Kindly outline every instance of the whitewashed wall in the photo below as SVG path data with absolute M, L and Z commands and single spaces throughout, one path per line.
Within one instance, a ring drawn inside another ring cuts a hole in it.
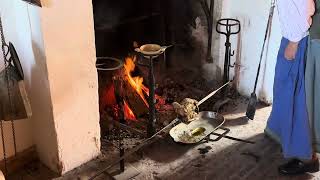
M 232 50 L 235 50 L 235 54 L 231 59 L 231 64 L 236 63 L 236 68 L 230 68 L 230 78 L 235 77 L 235 84 L 238 90 L 242 95 L 249 96 L 253 90 L 261 51 L 265 32 L 271 4 L 271 0 L 260 1 L 252 0 L 222 0 L 220 1 L 215 1 L 214 20 L 216 23 L 219 18 L 234 18 L 240 20 L 242 29 L 239 35 L 231 35 Z M 280 27 L 276 10 L 275 9 L 272 26 L 271 34 L 267 42 L 264 57 L 262 61 L 262 65 L 257 88 L 257 94 L 259 99 L 267 103 L 272 103 L 273 93 L 273 87 L 274 71 L 278 49 L 280 45 L 281 37 Z M 225 36 L 217 33 L 214 26 L 212 54 L 214 61 L 213 63 L 203 63 L 203 76 L 209 81 L 222 79 L 224 62 L 225 44 Z M 202 18 L 197 18 L 196 24 L 197 25 L 196 29 L 192 29 L 194 38 L 201 43 L 206 51 L 207 44 L 206 40 L 208 37 L 206 29 L 206 21 L 204 17 Z M 205 57 L 199 57 L 202 59 Z
M 94 29 L 93 12 L 92 1 L 78 1 L 62 0 L 42 0 L 43 6 L 41 9 L 41 25 L 43 38 L 45 46 L 45 51 L 53 110 L 54 122 L 54 126 L 57 134 L 58 148 L 58 161 L 54 163 L 62 174 L 94 158 L 100 154 L 100 135 L 99 116 L 98 93 L 98 77 L 95 65 L 96 59 Z
M 16 0 L 0 0 L 0 15 L 2 18 L 4 29 L 5 37 L 8 44 L 9 41 L 14 44 L 21 60 L 22 65 L 25 71 L 26 78 L 30 77 L 29 66 L 33 64 L 29 61 L 32 59 L 32 50 L 26 47 L 31 47 L 31 43 L 29 25 L 28 17 L 24 15 L 23 11 L 21 12 L 19 8 L 22 4 L 17 2 Z M 32 120 L 28 119 L 21 120 L 15 121 L 15 126 L 17 151 L 20 152 L 34 145 L 32 134 Z M 4 122 L 4 130 L 6 149 L 7 156 L 12 156 L 14 152 L 13 139 L 11 126 L 10 122 Z M 1 50 L 0 61 L 0 70 L 3 70 L 4 64 L 2 53 Z M 3 150 L 1 145 L 0 150 L 0 159 L 3 159 Z M 26 81 L 26 85 L 30 93 L 30 82 Z
M 12 41 L 16 47 L 25 73 L 25 81 L 33 112 L 33 117 L 29 120 L 17 122 L 17 133 L 20 150 L 35 144 L 41 161 L 51 169 L 62 174 L 94 158 L 100 154 L 100 137 L 98 95 L 98 80 L 95 65 L 95 50 L 92 1 L 77 1 L 76 7 L 74 1 L 54 0 L 41 0 L 43 7 L 41 8 L 28 4 L 20 0 L 0 0 L 1 13 L 6 31 L 7 40 Z
M 240 93 L 247 96 L 252 92 L 263 42 L 271 1 L 269 0 L 265 1 L 247 0 L 223 0 L 223 6 L 222 17 L 225 18 L 229 17 L 238 19 L 241 21 L 242 29 L 240 36 L 240 40 L 238 40 L 238 36 L 233 36 L 232 41 L 233 46 L 237 53 L 231 60 L 235 61 L 237 57 L 241 65 L 240 68 L 238 87 Z M 260 99 L 271 104 L 273 95 L 273 85 L 274 71 L 278 49 L 280 45 L 281 35 L 277 12 L 275 9 L 270 39 L 269 44 L 267 41 L 267 46 L 262 64 L 261 71 L 258 84 L 257 93 Z M 225 38 L 220 38 L 220 57 L 219 61 L 221 66 L 224 60 L 224 44 Z

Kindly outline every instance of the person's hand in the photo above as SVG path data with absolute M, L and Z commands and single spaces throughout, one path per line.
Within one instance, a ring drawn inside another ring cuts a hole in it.
M 287 46 L 285 50 L 285 54 L 284 54 L 286 59 L 289 60 L 294 60 L 298 49 L 298 46 L 299 42 L 292 42 L 290 41 Z

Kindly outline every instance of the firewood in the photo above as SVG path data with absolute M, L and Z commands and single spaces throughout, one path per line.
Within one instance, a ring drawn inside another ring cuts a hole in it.
M 129 82 L 125 80 L 123 84 L 123 89 L 124 89 L 123 93 L 123 97 L 137 118 L 148 113 L 148 106 L 144 101 L 142 98 L 135 89 L 131 86 Z

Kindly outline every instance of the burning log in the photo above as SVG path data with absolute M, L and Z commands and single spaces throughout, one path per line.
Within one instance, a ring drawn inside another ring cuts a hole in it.
M 134 113 L 136 117 L 139 117 L 148 113 L 148 106 L 144 100 L 141 96 L 143 96 L 143 94 L 140 95 L 136 89 L 128 82 L 130 81 L 124 81 L 123 86 L 124 91 L 123 92 L 123 97 L 126 102 L 131 109 L 133 113 Z

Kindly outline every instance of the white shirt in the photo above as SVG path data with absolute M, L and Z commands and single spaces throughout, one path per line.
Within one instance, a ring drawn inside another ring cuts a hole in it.
M 284 37 L 293 42 L 298 42 L 302 39 L 308 35 L 308 31 L 311 25 L 310 18 L 313 14 L 315 12 L 310 12 L 310 8 L 315 7 L 309 4 L 315 2 L 312 0 L 277 0 L 277 3 L 279 16 L 282 32 L 283 37 Z

